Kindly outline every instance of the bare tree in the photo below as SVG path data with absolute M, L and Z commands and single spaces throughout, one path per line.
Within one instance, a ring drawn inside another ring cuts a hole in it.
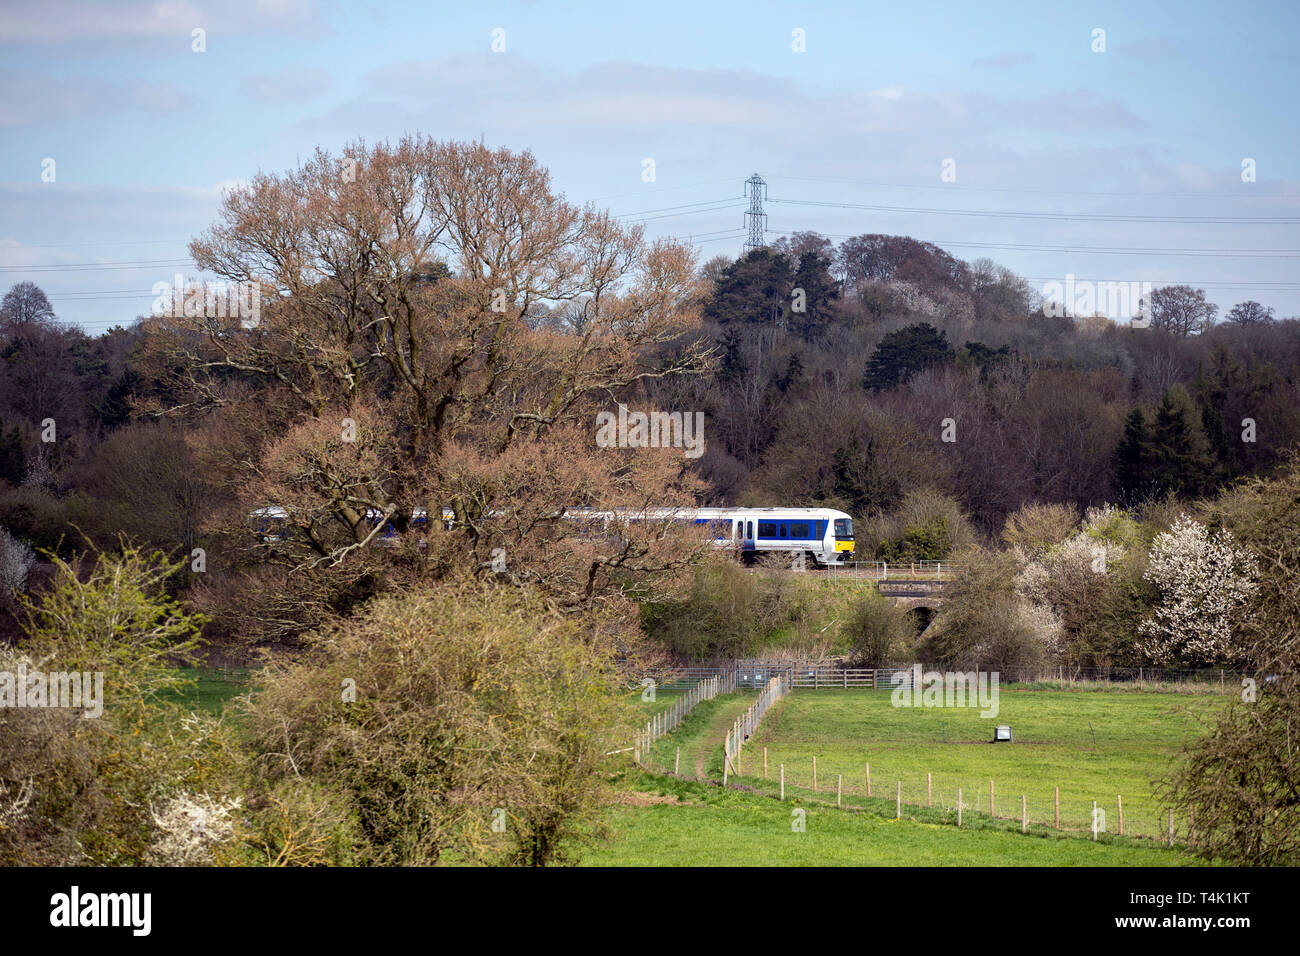
M 1184 285 L 1156 288 L 1150 295 L 1151 326 L 1183 336 L 1199 333 L 1212 326 L 1219 308 L 1206 300 L 1205 291 Z

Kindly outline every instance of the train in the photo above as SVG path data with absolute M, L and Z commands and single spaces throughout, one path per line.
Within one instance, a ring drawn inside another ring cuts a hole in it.
M 634 524 L 646 521 L 679 521 L 708 526 L 715 547 L 734 551 L 747 561 L 752 561 L 766 553 L 782 554 L 823 567 L 840 565 L 853 560 L 854 546 L 853 519 L 846 513 L 835 509 L 810 507 L 770 507 L 756 508 L 723 507 L 684 509 L 652 509 L 644 511 L 602 511 L 582 508 L 566 509 L 563 518 L 607 530 L 622 524 Z M 283 539 L 288 513 L 278 505 L 258 509 L 250 515 L 251 523 L 266 542 Z M 428 526 L 428 513 L 424 508 L 412 511 L 411 528 L 421 530 Z M 376 539 L 381 544 L 396 544 L 397 530 L 388 523 Z M 454 513 L 449 509 L 442 509 L 440 525 L 449 530 L 454 526 Z M 376 524 L 383 519 L 379 513 L 369 515 Z

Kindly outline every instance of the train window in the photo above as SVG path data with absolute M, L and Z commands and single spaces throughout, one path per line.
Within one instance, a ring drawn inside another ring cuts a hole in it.
M 852 523 L 851 519 L 836 519 L 834 523 L 834 534 L 836 538 L 853 538 L 853 533 Z
M 789 537 L 794 538 L 805 539 L 809 537 L 808 524 L 805 522 L 791 522 L 789 528 Z
M 773 538 L 778 537 L 777 525 L 773 522 L 760 522 L 758 526 L 758 538 Z
M 783 538 L 787 537 L 787 522 L 780 522 L 779 525 L 780 532 L 780 536 Z
M 747 523 L 747 538 L 752 540 L 754 537 L 754 524 L 752 520 Z

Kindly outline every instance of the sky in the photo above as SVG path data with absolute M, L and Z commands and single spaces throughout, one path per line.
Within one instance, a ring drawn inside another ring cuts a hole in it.
M 839 238 L 865 233 L 902 234 L 937 243 L 964 260 L 988 257 L 1026 277 L 1037 290 L 1064 279 L 1193 284 L 1222 308 L 1253 298 L 1286 317 L 1300 314 L 1300 122 L 1296 109 L 1300 4 L 1290 3 L 743 3 L 347 3 L 306 0 L 0 1 L 0 290 L 29 279 L 47 291 L 60 317 L 95 333 L 149 311 L 154 283 L 199 275 L 188 261 L 187 243 L 217 219 L 222 193 L 258 173 L 290 170 L 318 146 L 334 152 L 355 139 L 373 143 L 416 133 L 533 151 L 572 202 L 595 202 L 659 235 L 696 241 L 701 258 L 740 255 L 745 238 L 744 181 L 757 171 L 768 184 L 766 240 L 801 229 Z

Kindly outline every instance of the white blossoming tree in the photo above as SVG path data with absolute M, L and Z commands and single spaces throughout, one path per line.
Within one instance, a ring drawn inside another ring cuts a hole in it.
M 159 866 L 196 866 L 211 865 L 214 861 L 214 848 L 231 841 L 235 835 L 235 813 L 240 807 L 240 800 L 215 799 L 205 793 L 197 794 L 184 793 L 166 802 L 162 808 L 153 810 L 154 837 L 146 855 L 146 863 Z
M 1185 515 L 1177 519 L 1171 529 L 1154 538 L 1145 577 L 1156 586 L 1161 597 L 1151 617 L 1141 623 L 1142 649 L 1157 665 L 1239 663 L 1245 658 L 1242 646 L 1236 638 L 1245 608 L 1256 588 L 1258 570 L 1253 555 L 1237 546 L 1230 532 L 1223 530 L 1211 535 L 1206 526 Z
M 30 546 L 13 536 L 4 528 L 0 526 L 0 605 L 14 602 L 26 587 L 28 576 L 35 563 L 35 556 Z

